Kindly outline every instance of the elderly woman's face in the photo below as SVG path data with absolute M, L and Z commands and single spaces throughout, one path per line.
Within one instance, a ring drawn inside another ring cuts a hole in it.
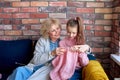
M 55 41 L 59 38 L 60 38 L 61 29 L 59 25 L 52 25 L 49 32 L 49 36 L 53 42 L 54 41 Z

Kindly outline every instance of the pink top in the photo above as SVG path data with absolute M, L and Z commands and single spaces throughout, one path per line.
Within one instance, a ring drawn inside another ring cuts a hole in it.
M 57 56 L 52 62 L 53 67 L 54 67 L 52 71 L 50 72 L 50 76 L 52 80 L 66 80 L 70 78 L 74 73 L 75 69 L 79 67 L 79 68 L 87 65 L 89 61 L 89 60 L 86 53 L 84 53 L 72 52 L 69 47 L 75 45 L 75 41 L 73 40 L 68 39 L 70 38 L 67 38 L 63 39 L 61 42 L 60 40 L 60 45 L 61 47 L 65 47 L 66 49 L 66 53 L 65 51 L 64 55 Z

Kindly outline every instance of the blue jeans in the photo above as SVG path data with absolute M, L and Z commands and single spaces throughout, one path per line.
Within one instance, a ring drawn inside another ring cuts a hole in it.
M 76 69 L 73 75 L 69 80 L 82 80 L 82 68 L 78 69 Z
M 13 72 L 8 78 L 8 80 L 27 80 L 27 78 L 31 76 L 33 72 L 33 71 L 30 70 L 24 66 L 23 66 L 16 68 Z

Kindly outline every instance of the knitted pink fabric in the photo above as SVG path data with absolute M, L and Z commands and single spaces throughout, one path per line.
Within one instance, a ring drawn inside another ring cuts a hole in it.
M 52 62 L 54 69 L 50 72 L 50 76 L 52 80 L 66 80 L 70 78 L 71 78 L 74 73 L 75 69 L 77 65 L 77 62 L 80 66 L 78 67 L 81 67 L 87 65 L 89 61 L 87 57 L 87 54 L 85 53 L 71 52 L 70 50 L 66 50 L 68 51 L 63 55 L 57 56 Z
M 66 53 L 65 53 L 62 55 L 56 57 L 52 62 L 53 67 L 54 67 L 52 71 L 50 72 L 50 76 L 51 80 L 66 80 L 72 77 L 72 75 L 73 75 L 76 68 L 79 67 L 79 68 L 88 64 L 89 60 L 86 53 L 80 53 L 71 51 L 69 48 L 70 47 L 75 45 L 75 40 L 70 40 L 70 39 L 66 37 L 66 38 L 61 41 L 60 42 L 59 44 L 61 48 L 62 47 L 66 48 Z

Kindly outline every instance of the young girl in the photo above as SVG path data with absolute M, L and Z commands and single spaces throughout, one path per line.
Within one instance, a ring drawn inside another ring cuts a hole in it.
M 64 39 L 60 41 L 59 45 L 61 46 L 59 47 L 64 47 L 66 50 L 66 52 L 62 55 L 56 57 L 52 62 L 54 69 L 50 72 L 50 76 L 52 80 L 69 80 L 67 79 L 72 80 L 81 80 L 81 76 L 82 77 L 80 74 L 81 72 L 81 68 L 85 66 L 89 63 L 89 60 L 86 53 L 89 49 L 90 48 L 89 46 L 85 44 L 85 40 L 84 35 L 83 26 L 81 18 L 77 17 L 76 19 L 72 19 L 68 20 L 66 30 L 67 28 L 67 34 L 68 36 L 64 38 Z

